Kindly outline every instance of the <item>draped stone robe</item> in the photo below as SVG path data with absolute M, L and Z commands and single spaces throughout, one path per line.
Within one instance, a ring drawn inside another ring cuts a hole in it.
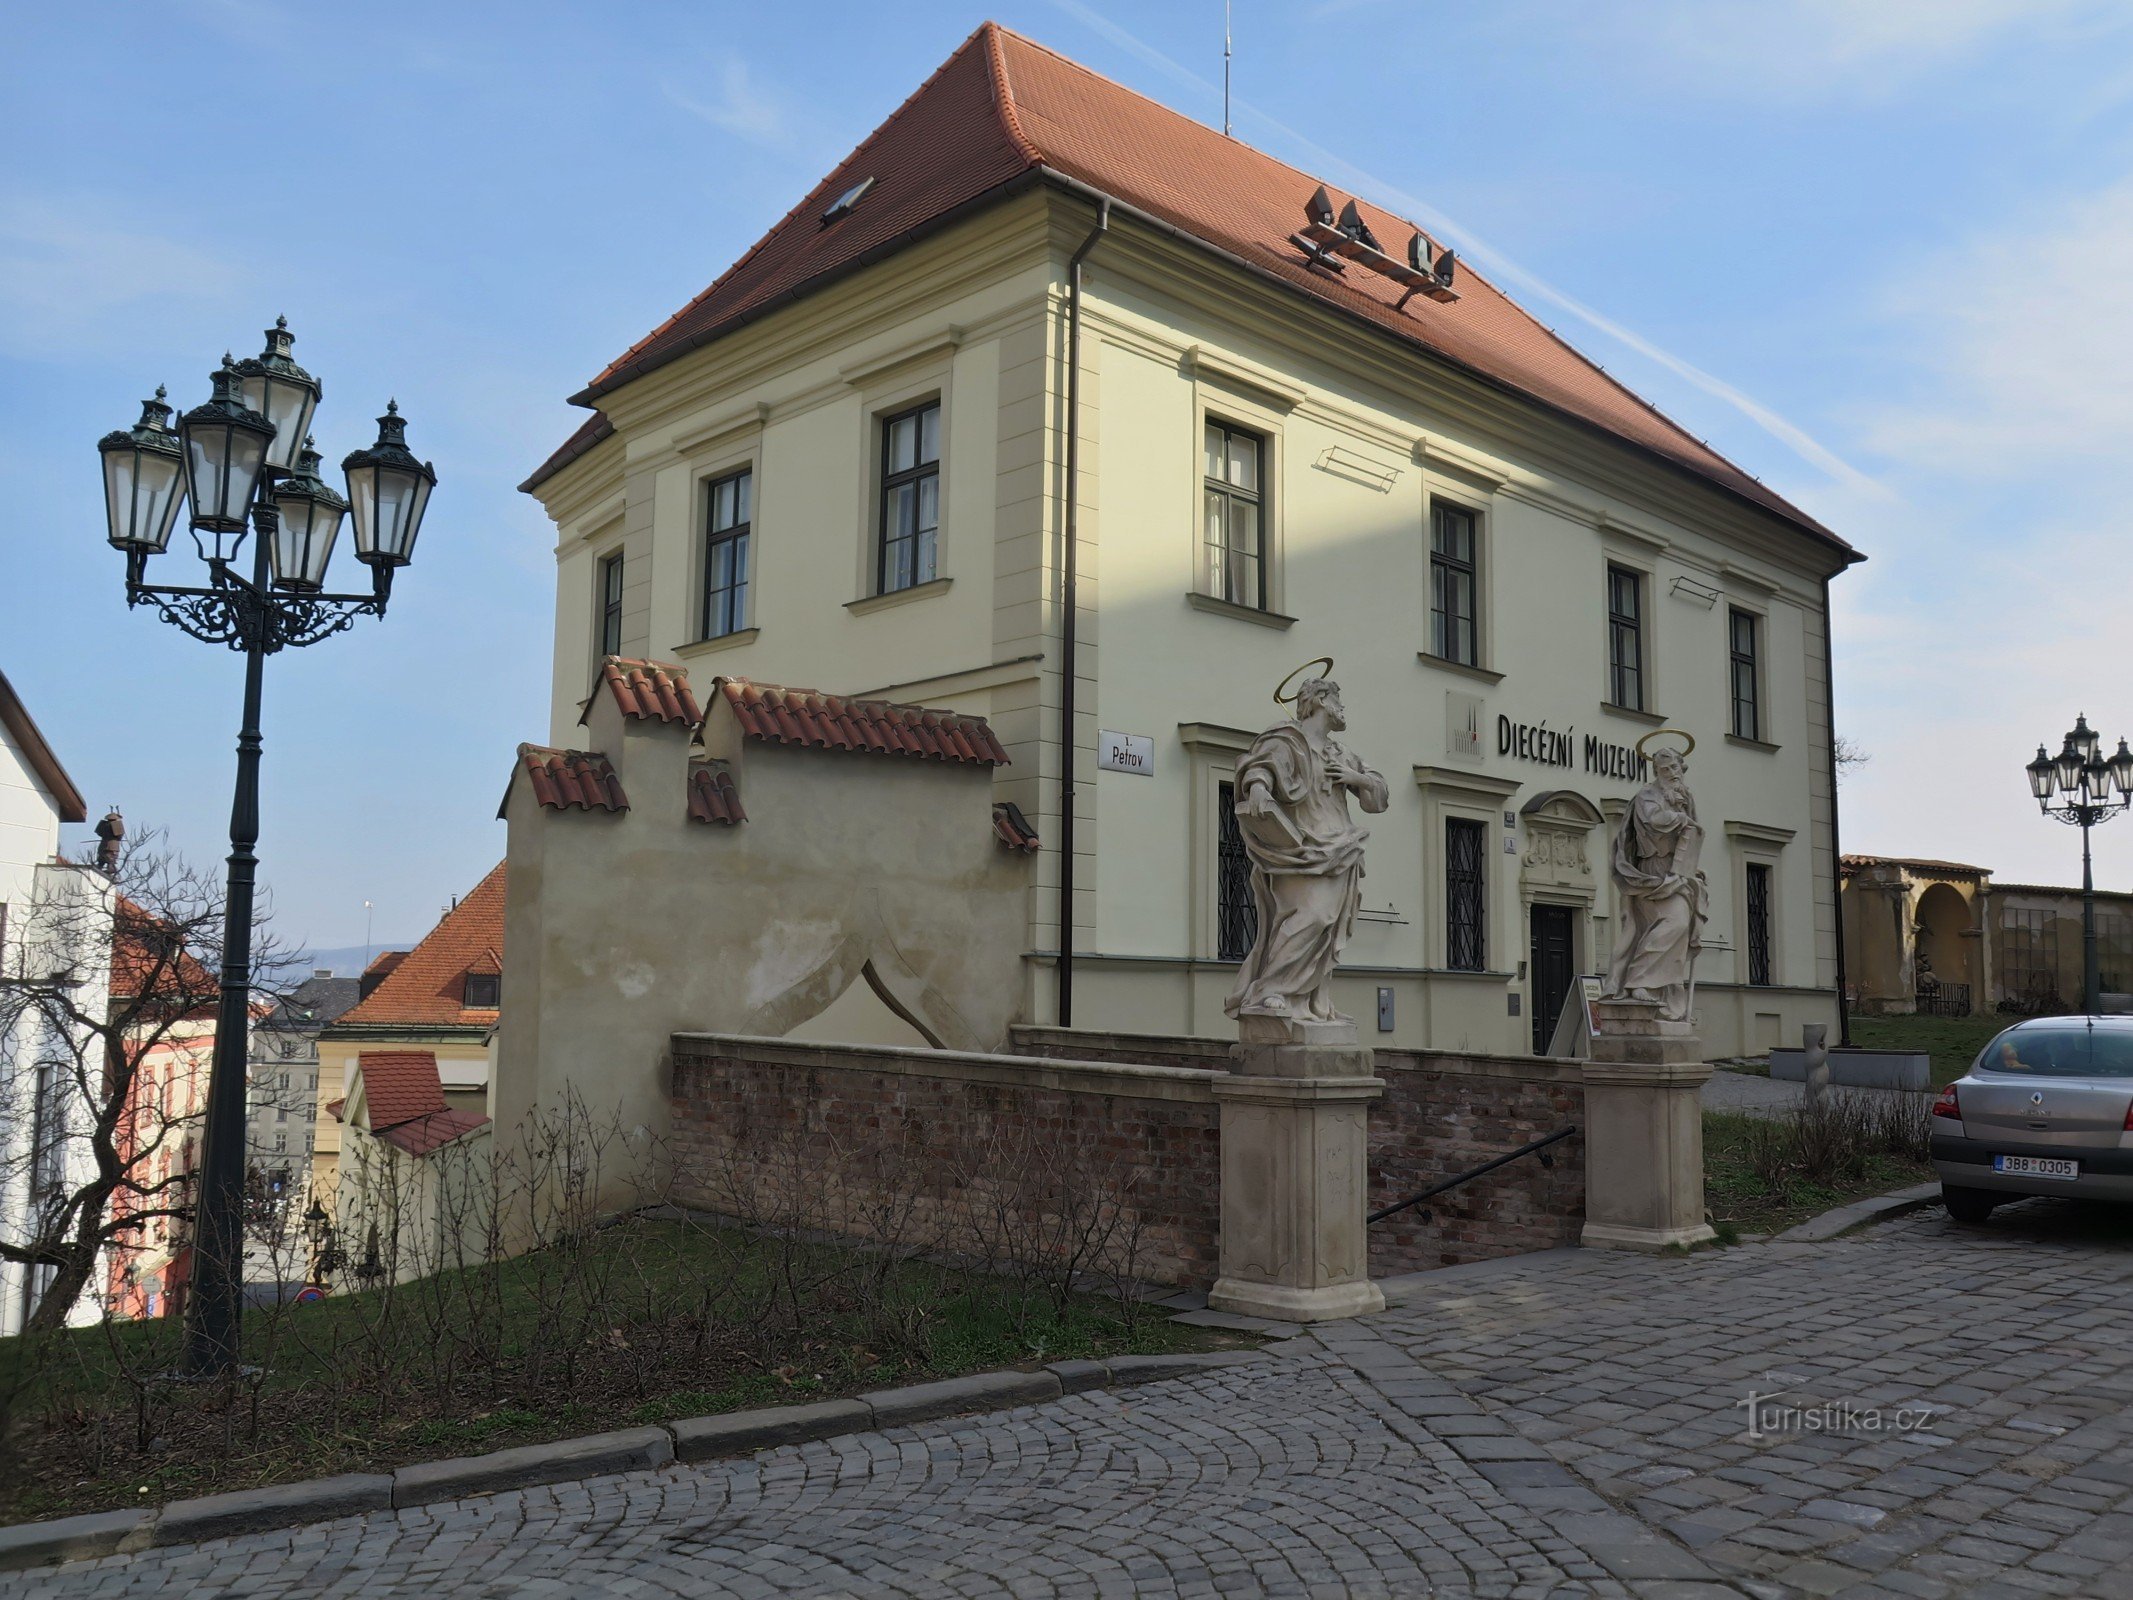
M 1682 783 L 1654 781 L 1638 792 L 1614 840 L 1612 872 L 1618 893 L 1618 927 L 1607 992 L 1618 997 L 1640 989 L 1658 997 L 1666 1018 L 1687 1019 L 1692 970 L 1708 911 L 1708 887 L 1699 865 L 1704 832 L 1697 820 L 1694 798 Z
M 1257 936 L 1224 1009 L 1230 1015 L 1268 1015 L 1320 1021 L 1346 1020 L 1332 1006 L 1329 980 L 1341 949 L 1351 935 L 1359 905 L 1366 832 L 1350 819 L 1347 791 L 1324 773 L 1329 758 L 1360 781 L 1354 792 L 1366 813 L 1384 812 L 1389 797 L 1386 782 L 1331 740 L 1314 752 L 1302 727 L 1290 722 L 1261 733 L 1238 766 L 1235 783 L 1240 803 L 1254 784 L 1264 782 L 1277 816 L 1237 812 L 1240 835 L 1253 866 L 1251 885 L 1258 918 Z

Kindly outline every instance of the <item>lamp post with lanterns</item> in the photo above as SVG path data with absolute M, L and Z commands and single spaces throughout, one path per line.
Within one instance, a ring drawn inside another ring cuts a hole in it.
M 395 571 L 410 561 L 436 476 L 408 450 L 396 402 L 378 420 L 378 440 L 344 458 L 345 497 L 322 481 L 311 429 L 322 385 L 293 360 L 286 320 L 278 318 L 261 354 L 238 364 L 225 355 L 207 401 L 180 416 L 174 429 L 161 387 L 133 428 L 101 439 L 109 541 L 126 557 L 125 593 L 129 606 L 147 605 L 197 639 L 239 652 L 245 657 L 245 682 L 230 835 L 219 1006 L 193 1215 L 193 1244 L 181 1376 L 223 1377 L 239 1369 L 246 1083 L 264 662 L 275 651 L 316 643 L 350 626 L 357 616 L 385 614 Z M 192 541 L 207 572 L 203 584 L 149 583 L 150 559 L 164 554 L 187 504 Z M 344 518 L 352 516 L 356 558 L 370 568 L 370 593 L 328 593 L 324 577 Z
M 2133 803 L 2133 751 L 2122 737 L 2114 754 L 2107 760 L 2101 756 L 2101 739 L 2088 727 L 2084 714 L 2077 715 L 2076 726 L 2065 735 L 2060 753 L 2054 757 L 2040 744 L 2036 758 L 2025 767 L 2033 794 L 2045 815 L 2081 828 L 2083 872 L 2083 1011 L 2090 1016 L 2100 1010 L 2100 982 L 2090 838 L 2091 828 L 2116 816 Z

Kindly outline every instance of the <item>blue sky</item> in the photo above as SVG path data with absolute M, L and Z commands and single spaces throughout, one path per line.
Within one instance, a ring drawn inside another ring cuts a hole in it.
M 462 3 L 413 8 L 170 0 L 153 7 L 42 7 L 12 15 L 0 99 L 0 661 L 87 794 L 206 860 L 224 850 L 239 663 L 123 605 L 118 558 L 104 545 L 94 447 L 160 381 L 191 405 L 225 347 L 245 356 L 280 312 L 327 389 L 317 428 L 329 461 L 373 437 L 375 413 L 395 395 L 441 484 L 389 618 L 270 665 L 262 856 L 286 934 L 325 945 L 361 944 L 368 898 L 380 939 L 417 935 L 503 851 L 495 810 L 516 741 L 544 734 L 553 534 L 517 483 L 575 423 L 562 398 L 709 281 L 932 70 L 986 13 L 958 6 Z M 1848 536 L 1874 558 L 1838 585 L 1839 726 L 1873 756 L 1845 792 L 1846 848 L 1971 859 L 2009 879 L 2067 881 L 2079 870 L 2072 835 L 2036 818 L 2017 767 L 2082 710 L 2110 737 L 2133 728 L 2121 598 L 2133 590 L 2133 6 L 2080 0 L 1630 0 L 1424 8 L 1393 0 L 1238 0 L 1237 134 L 1438 228 L 1606 368 Z M 1221 5 L 1025 0 L 991 15 L 1187 113 L 1219 122 Z M 2133 822 L 2097 834 L 2101 881 L 2133 888 Z

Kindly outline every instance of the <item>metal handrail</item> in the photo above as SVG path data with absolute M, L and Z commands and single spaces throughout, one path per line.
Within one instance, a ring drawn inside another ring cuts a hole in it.
M 1368 1215 L 1365 1223 L 1376 1223 L 1528 1155 L 1544 1151 L 1548 1147 L 1571 1137 L 1579 1131 L 1576 1125 L 1571 1125 L 1433 1186 L 1415 1195 Z M 1543 1154 L 1539 1158 L 1543 1167 L 1553 1167 L 1553 1158 Z

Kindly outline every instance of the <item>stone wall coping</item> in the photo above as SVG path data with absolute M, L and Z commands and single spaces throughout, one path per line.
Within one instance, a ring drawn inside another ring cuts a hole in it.
M 0 1528 L 0 1572 L 30 1569 L 245 1531 L 261 1531 L 374 1510 L 407 1508 L 517 1488 L 662 1467 L 675 1460 L 696 1461 L 763 1448 L 1039 1402 L 1090 1390 L 1198 1375 L 1214 1368 L 1268 1359 L 1267 1350 L 1222 1351 L 1059 1361 L 1031 1371 L 1010 1369 L 918 1384 L 843 1400 L 720 1415 L 510 1449 L 486 1456 L 415 1464 L 386 1474 L 345 1476 L 235 1491 L 154 1508 L 131 1508 Z
M 1132 1098 L 1211 1103 L 1213 1082 L 1232 1075 L 1226 1070 L 939 1050 L 907 1046 L 837 1045 L 751 1035 L 683 1032 L 671 1036 L 677 1064 L 684 1053 L 711 1054 L 759 1065 L 883 1073 Z
M 1377 1071 L 1422 1071 L 1454 1076 L 1470 1076 L 1576 1085 L 1582 1082 L 1583 1058 L 1497 1055 L 1462 1050 L 1448 1051 L 1364 1044 L 1360 1047 L 1374 1051 Z M 1194 1036 L 1149 1034 L 1018 1024 L 1010 1032 L 1015 1039 L 1037 1045 L 1066 1045 L 1081 1041 L 1087 1048 L 1124 1051 L 1143 1050 L 1156 1055 L 1198 1056 L 1227 1065 L 1232 1041 Z

